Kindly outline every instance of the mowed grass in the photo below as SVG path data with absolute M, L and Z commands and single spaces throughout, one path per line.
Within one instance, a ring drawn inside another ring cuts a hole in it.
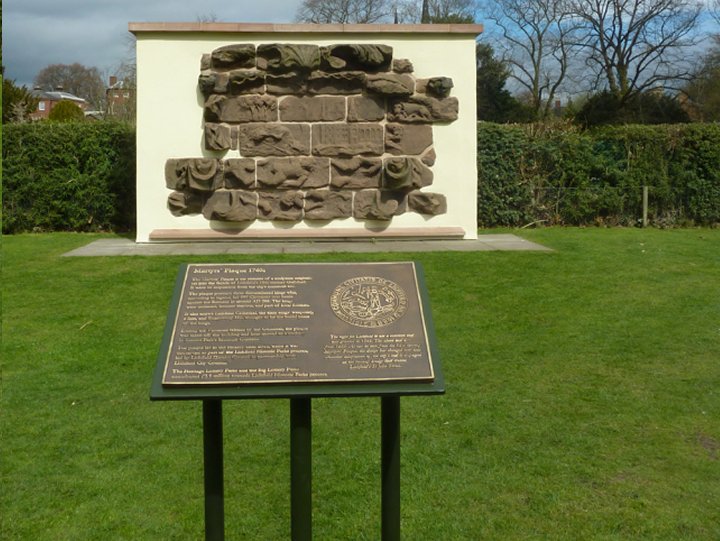
M 195 540 L 203 538 L 202 438 L 201 405 L 197 402 L 150 403 L 147 395 L 178 266 L 185 262 L 368 261 L 418 260 L 424 265 L 447 386 L 445 396 L 402 398 L 402 532 L 406 540 L 618 539 L 716 540 L 720 538 L 720 230 L 542 229 L 521 234 L 556 250 L 552 253 L 489 252 L 299 256 L 249 256 L 65 258 L 60 255 L 98 237 L 69 234 L 11 236 L 3 238 L 3 336 L 1 436 L 2 504 L 0 510 L 3 540 Z M 317 399 L 313 400 L 314 538 L 320 540 L 379 540 L 379 399 Z M 287 400 L 225 401 L 226 539 L 289 539 L 289 405 Z

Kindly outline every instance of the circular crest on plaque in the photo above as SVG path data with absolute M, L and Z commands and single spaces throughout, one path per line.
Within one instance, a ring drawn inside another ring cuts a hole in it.
M 364 276 L 346 280 L 336 287 L 330 297 L 330 305 L 335 314 L 342 320 L 355 326 L 362 327 L 380 327 L 385 326 L 401 318 L 407 310 L 407 297 L 403 289 L 393 281 L 380 277 Z

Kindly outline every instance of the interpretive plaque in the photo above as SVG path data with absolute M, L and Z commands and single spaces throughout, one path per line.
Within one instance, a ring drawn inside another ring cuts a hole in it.
M 162 379 L 162 386 L 276 384 L 402 381 L 433 382 L 435 375 L 415 263 L 257 264 L 190 264 L 183 267 L 184 276 L 167 349 Z

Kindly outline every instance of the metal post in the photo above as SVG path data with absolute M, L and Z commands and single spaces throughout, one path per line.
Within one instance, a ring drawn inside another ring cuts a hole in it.
M 381 500 L 381 524 L 382 532 L 381 537 L 382 541 L 400 541 L 400 396 L 390 396 L 381 398 L 381 475 L 382 479 Z
M 642 219 L 642 223 L 643 227 L 648 227 L 648 198 L 649 186 L 642 186 L 642 213 L 643 211 Z
M 290 399 L 291 435 L 290 456 L 291 464 L 291 541 L 311 541 L 312 535 L 312 460 L 311 399 L 307 397 Z
M 205 541 L 224 541 L 224 504 L 223 459 L 222 400 L 203 400 L 203 430 L 204 464 L 205 514 Z

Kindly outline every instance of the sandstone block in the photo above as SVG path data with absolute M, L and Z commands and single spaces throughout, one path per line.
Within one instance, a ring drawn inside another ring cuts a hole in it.
M 430 193 L 415 191 L 408 194 L 408 206 L 411 211 L 426 215 L 438 215 L 447 213 L 447 201 L 445 195 L 436 193 Z
M 223 75 L 228 78 L 227 91 L 231 94 L 235 95 L 240 94 L 245 94 L 260 93 L 264 92 L 265 82 L 265 73 L 254 70 L 235 70 Z
M 220 160 L 208 158 L 187 159 L 187 187 L 193 190 L 200 191 L 211 191 L 222 186 L 223 182 L 223 166 Z
M 310 125 L 300 124 L 250 124 L 238 127 L 238 145 L 241 155 L 248 157 L 255 156 L 294 156 L 310 154 Z
M 397 73 L 413 73 L 414 69 L 412 62 L 408 59 L 394 59 L 392 63 L 392 70 Z
M 421 155 L 433 142 L 433 138 L 432 125 L 385 124 L 385 147 L 387 152 L 394 155 Z
M 454 85 L 452 79 L 447 77 L 433 77 L 428 80 L 426 90 L 428 94 L 440 98 L 446 98 L 449 94 Z
M 316 188 L 329 186 L 329 159 L 325 158 L 301 157 L 291 157 L 289 158 L 272 158 L 258 161 L 257 168 L 257 180 L 259 188 L 289 189 L 294 188 Z
M 345 98 L 341 97 L 306 97 L 286 96 L 280 103 L 280 121 L 298 121 L 303 122 L 326 121 L 337 121 L 344 120 L 345 116 Z
M 207 97 L 213 93 L 227 93 L 229 79 L 227 73 L 211 71 L 203 71 L 199 76 L 198 81 L 198 85 L 203 95 Z
M 279 192 L 258 192 L 259 197 L 258 204 L 258 214 L 260 218 L 268 220 L 289 221 L 298 221 L 302 220 L 303 214 L 303 196 L 302 192 L 296 191 L 283 191 Z
M 385 73 L 367 75 L 366 80 L 366 87 L 367 91 L 385 96 L 399 97 L 402 96 L 410 96 L 415 91 L 415 83 L 412 77 L 404 74 Z
M 312 133 L 313 141 L 313 154 L 321 156 L 355 156 L 363 154 L 380 156 L 383 152 L 384 142 L 383 126 L 376 124 L 314 124 Z
M 421 188 L 430 185 L 433 179 L 433 172 L 427 167 L 417 158 L 405 157 L 393 157 L 384 160 L 384 188 L 397 191 L 404 190 L 412 190 Z
M 237 139 L 237 135 L 233 128 L 225 124 L 210 123 L 206 121 L 204 130 L 205 148 L 208 150 L 214 150 L 221 151 L 235 148 Z
M 336 188 L 354 189 L 379 188 L 381 183 L 382 169 L 382 159 L 378 158 L 372 158 L 357 157 L 348 159 L 333 159 L 331 162 L 331 185 Z
M 357 71 L 353 71 L 329 73 L 316 71 L 310 74 L 307 83 L 307 91 L 313 94 L 326 94 L 337 95 L 358 94 L 362 92 L 364 88 L 366 75 L 364 72 Z
M 351 96 L 347 98 L 347 120 L 351 122 L 378 121 L 382 120 L 385 116 L 385 102 L 383 98 L 366 96 Z
M 257 49 L 257 64 L 258 68 L 275 73 L 280 73 L 292 71 L 311 71 L 319 68 L 320 62 L 320 52 L 319 47 L 315 45 L 295 44 L 267 44 L 265 45 L 259 45 Z
M 256 220 L 257 214 L 257 196 L 255 192 L 240 190 L 217 190 L 208 198 L 202 210 L 204 217 L 209 220 L 228 221 L 235 222 Z
M 228 189 L 233 189 L 244 188 L 251 189 L 255 187 L 255 159 L 241 158 L 239 159 L 227 159 L 224 163 L 224 187 Z
M 352 214 L 352 192 L 346 191 L 326 190 L 310 190 L 305 193 L 305 219 L 312 220 L 329 220 L 341 218 L 349 218 Z
M 291 94 L 305 94 L 307 90 L 307 73 L 290 72 L 281 74 L 266 74 L 266 89 L 267 93 L 276 95 Z
M 327 70 L 359 70 L 371 72 L 382 71 L 387 71 L 390 67 L 392 59 L 392 47 L 386 45 L 366 44 L 340 44 L 326 47 L 322 47 L 322 69 Z
M 217 95 L 212 95 L 205 101 L 205 120 L 211 122 L 273 122 L 278 120 L 277 98 L 271 96 L 254 94 L 252 95 L 231 96 Z
M 212 63 L 212 59 L 211 54 L 204 54 L 201 56 L 200 69 L 202 71 L 203 71 L 211 69 Z
M 431 167 L 435 164 L 436 158 L 436 154 L 434 148 L 432 148 L 425 152 L 421 158 L 422 163 L 430 167 Z
M 187 165 L 188 159 L 167 159 L 165 165 L 165 173 L 166 187 L 173 190 L 184 190 L 187 186 L 187 171 L 188 167 Z
M 361 219 L 387 221 L 393 219 L 391 217 L 404 213 L 406 209 L 407 203 L 405 194 L 376 190 L 362 190 L 355 194 L 353 206 L 353 217 Z
M 168 197 L 168 208 L 173 216 L 180 216 L 192 214 L 197 214 L 201 212 L 204 201 L 204 197 L 201 193 L 186 191 L 173 191 Z
M 387 118 L 390 122 L 415 123 L 451 122 L 458 118 L 458 99 L 453 97 L 442 99 L 437 99 L 429 96 L 421 95 L 413 95 L 411 97 L 392 101 L 389 107 Z
M 255 67 L 255 46 L 250 44 L 234 44 L 215 49 L 211 54 L 211 63 L 213 68 L 218 69 L 226 69 L 251 68 Z

